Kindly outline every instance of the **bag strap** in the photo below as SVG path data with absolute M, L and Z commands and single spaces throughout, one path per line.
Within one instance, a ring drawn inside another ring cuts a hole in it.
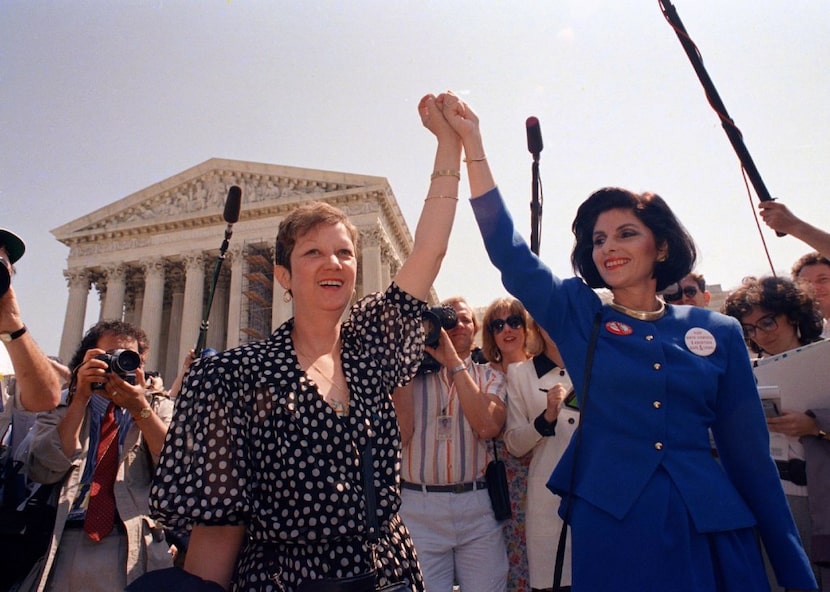
M 571 469 L 570 485 L 571 491 L 575 480 L 575 475 L 582 432 L 582 421 L 587 405 L 587 401 L 595 349 L 601 324 L 602 311 L 600 308 L 594 319 L 586 359 L 582 395 L 579 399 L 579 422 L 577 427 L 573 461 Z M 565 509 L 562 527 L 556 552 L 553 585 L 554 592 L 562 591 L 561 582 L 564 562 L 568 525 L 570 521 L 572 509 L 571 498 L 573 494 L 570 490 L 565 501 Z
M 373 546 L 380 538 L 379 526 L 377 518 L 377 507 L 374 482 L 373 465 L 373 450 L 372 452 L 373 441 L 371 435 L 367 433 L 367 443 L 362 455 L 363 466 L 362 469 L 364 485 L 364 489 L 366 513 L 365 519 L 368 537 Z

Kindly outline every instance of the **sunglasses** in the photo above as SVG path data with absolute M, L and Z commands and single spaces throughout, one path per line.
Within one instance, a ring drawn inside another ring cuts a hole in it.
M 518 329 L 525 326 L 523 318 L 519 314 L 509 315 L 506 319 L 495 319 L 491 321 L 489 325 L 490 331 L 494 334 L 498 334 L 503 331 L 505 325 L 506 325 L 513 329 Z
M 756 324 L 742 324 L 742 328 L 745 338 L 752 339 L 755 337 L 756 333 L 759 328 L 763 333 L 768 333 L 777 329 L 778 325 L 775 318 L 777 315 L 773 313 L 761 317 Z
M 681 290 L 677 290 L 676 292 L 667 293 L 665 292 L 662 294 L 665 301 L 668 302 L 675 302 L 681 300 L 684 296 L 688 298 L 692 298 L 696 296 L 699 291 L 697 287 L 693 286 L 687 286 Z

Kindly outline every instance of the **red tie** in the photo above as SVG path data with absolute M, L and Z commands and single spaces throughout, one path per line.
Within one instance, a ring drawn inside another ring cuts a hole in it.
M 110 533 L 114 525 L 116 509 L 114 493 L 114 483 L 118 466 L 118 446 L 116 440 L 118 428 L 115 418 L 115 405 L 110 403 L 102 420 L 100 438 L 96 455 L 96 466 L 90 488 L 90 497 L 83 528 L 90 538 L 96 542 L 101 540 Z

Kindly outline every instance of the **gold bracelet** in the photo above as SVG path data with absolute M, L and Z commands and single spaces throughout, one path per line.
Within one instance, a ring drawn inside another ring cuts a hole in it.
M 458 197 L 457 196 L 445 195 L 430 195 L 425 198 L 425 201 L 432 199 L 448 199 L 456 201 L 458 201 Z
M 445 170 L 437 170 L 433 172 L 431 176 L 431 180 L 434 180 L 442 176 L 453 176 L 460 180 L 461 176 L 458 170 L 447 169 Z
M 487 159 L 486 155 L 482 155 L 481 157 L 477 158 L 466 158 L 466 157 L 462 160 L 466 163 L 477 162 L 485 161 Z

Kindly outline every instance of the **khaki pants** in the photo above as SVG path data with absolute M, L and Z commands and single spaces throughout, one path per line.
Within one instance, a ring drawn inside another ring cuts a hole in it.
M 46 589 L 51 592 L 109 592 L 125 589 L 126 583 L 127 536 L 116 527 L 109 535 L 99 542 L 92 541 L 82 529 L 68 529 L 63 532 L 52 572 L 49 578 Z

